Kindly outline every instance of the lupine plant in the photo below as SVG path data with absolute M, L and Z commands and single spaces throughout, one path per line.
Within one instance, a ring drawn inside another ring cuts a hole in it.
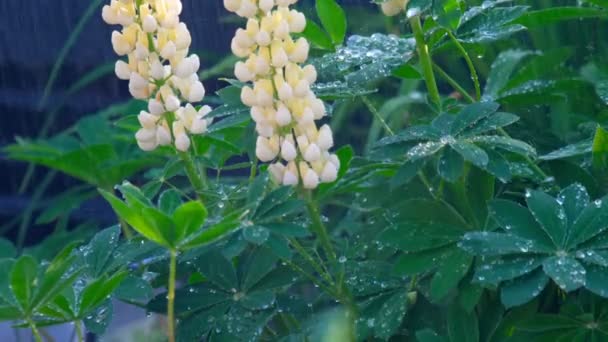
M 16 328 L 31 328 L 36 341 L 43 341 L 45 327 L 72 322 L 78 339 L 84 341 L 84 331 L 101 336 L 106 333 L 118 300 L 166 317 L 166 326 L 159 327 L 169 341 L 418 341 L 423 342 L 608 341 L 608 158 L 608 73 L 606 44 L 594 35 L 606 30 L 607 10 L 604 1 L 590 0 L 557 5 L 549 1 L 374 0 L 362 14 L 342 8 L 337 0 L 224 0 L 225 15 L 238 25 L 232 41 L 225 42 L 233 54 L 213 68 L 198 71 L 206 62 L 190 51 L 193 34 L 179 18 L 184 9 L 180 0 L 113 0 L 100 11 L 105 22 L 114 27 L 110 42 L 119 58 L 113 72 L 126 82 L 134 100 L 83 119 L 74 128 L 45 141 L 20 140 L 5 149 L 11 158 L 37 163 L 68 174 L 83 181 L 41 212 L 41 223 L 53 222 L 79 203 L 100 193 L 116 214 L 116 225 L 105 229 L 77 226 L 57 239 L 82 236 L 89 242 L 73 241 L 66 247 L 14 248 L 9 240 L 0 240 L 0 319 L 13 322 Z M 222 74 L 226 86 L 206 98 L 202 78 Z

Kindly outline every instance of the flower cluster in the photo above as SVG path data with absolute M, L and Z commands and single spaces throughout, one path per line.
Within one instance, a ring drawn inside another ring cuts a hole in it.
M 410 0 L 388 0 L 380 4 L 382 12 L 387 16 L 395 16 L 404 11 L 409 1 Z
M 242 102 L 249 107 L 259 135 L 256 144 L 256 155 L 262 162 L 272 162 L 269 167 L 272 178 L 278 183 L 285 185 L 296 185 L 301 183 L 305 189 L 315 189 L 319 183 L 335 182 L 340 163 L 336 155 L 328 151 L 333 145 L 333 135 L 331 129 L 327 124 L 318 129 L 315 121 L 323 118 L 326 114 L 324 103 L 311 91 L 311 85 L 316 81 L 317 75 L 316 69 L 312 65 L 300 66 L 308 60 L 309 44 L 306 38 L 292 39 L 291 34 L 302 32 L 306 25 L 306 17 L 301 13 L 288 7 L 298 0 L 224 0 L 225 8 L 248 20 L 245 28 L 238 28 L 230 46 L 234 54 L 246 60 L 236 63 L 234 73 L 241 82 L 252 82 L 252 86 L 242 87 L 241 98 Z
M 198 56 L 194 54 L 188 56 L 191 39 L 190 34 L 185 24 L 179 21 L 179 16 L 182 10 L 181 0 L 111 0 L 111 4 L 104 6 L 102 13 L 104 21 L 112 25 L 122 25 L 122 31 L 112 31 L 112 44 L 115 52 L 120 56 L 127 56 L 127 61 L 120 60 L 116 62 L 115 71 L 118 78 L 129 81 L 129 91 L 134 98 L 148 100 L 148 111 L 143 111 L 137 116 L 142 127 L 135 135 L 140 148 L 147 151 L 153 150 L 159 146 L 174 143 L 176 148 L 181 151 L 188 150 L 191 142 L 188 134 L 203 134 L 211 121 L 204 118 L 212 109 L 206 105 L 197 111 L 190 103 L 200 102 L 204 98 L 205 90 L 197 75 L 200 64 Z

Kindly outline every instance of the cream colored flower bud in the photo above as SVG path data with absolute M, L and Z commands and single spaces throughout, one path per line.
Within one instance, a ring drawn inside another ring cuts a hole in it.
M 296 41 L 294 49 L 290 54 L 289 56 L 289 60 L 296 63 L 303 63 L 308 59 L 309 49 L 310 47 L 308 42 L 305 38 L 301 37 Z
M 135 135 L 135 136 L 138 141 L 147 142 L 152 142 L 152 141 L 156 143 L 156 136 L 157 132 L 156 127 L 155 125 L 153 128 L 142 128 L 137 131 Z
M 305 30 L 306 24 L 306 19 L 303 13 L 299 12 L 295 10 L 291 10 L 289 16 L 289 27 L 291 32 L 296 33 L 300 33 Z
M 326 124 L 319 129 L 319 132 L 316 144 L 323 150 L 327 150 L 333 147 L 334 142 L 333 139 L 333 135 L 330 127 Z
M 158 119 L 158 117 L 142 110 L 138 116 L 138 120 L 143 128 L 148 129 L 153 129 L 156 127 L 156 123 Z
M 149 112 L 153 115 L 159 116 L 165 113 L 165 109 L 162 103 L 155 99 L 153 98 L 149 100 L 148 104 L 148 108 Z
M 223 2 L 224 6 L 228 11 L 232 12 L 236 12 L 240 8 L 241 4 L 241 0 L 224 0 Z
M 283 164 L 279 163 L 273 163 L 268 166 L 268 171 L 269 171 L 272 178 L 276 183 L 281 184 L 284 176 L 285 171 L 285 167 Z
M 171 143 L 171 134 L 167 126 L 158 126 L 156 134 L 156 139 L 158 143 L 158 145 L 164 146 L 172 144 Z
M 164 102 L 166 110 L 170 112 L 174 112 L 180 108 L 181 103 L 179 99 L 174 95 L 172 94 L 164 98 Z
M 314 143 L 309 145 L 306 149 L 304 154 L 304 158 L 306 161 L 313 162 L 318 160 L 321 156 L 321 152 L 319 146 Z
M 309 189 L 316 189 L 319 183 L 319 177 L 316 172 L 308 167 L 304 169 L 304 172 L 301 171 L 303 179 L 303 184 L 304 188 Z M 302 166 L 301 169 L 302 171 Z
M 325 106 L 322 100 L 315 98 L 314 100 L 310 101 L 310 107 L 314 114 L 314 118 L 318 120 L 325 116 L 326 112 L 325 111 Z
M 255 41 L 256 43 L 261 46 L 267 46 L 271 44 L 272 39 L 269 32 L 262 30 L 261 30 L 256 34 Z
M 117 31 L 113 31 L 112 34 L 112 45 L 114 50 L 117 55 L 122 56 L 126 55 L 133 51 L 134 47 L 127 41 L 121 33 Z
M 102 17 L 104 21 L 108 24 L 112 25 L 116 25 L 120 24 L 118 17 L 116 13 L 109 5 L 105 5 L 102 9 Z
M 179 23 L 175 30 L 175 39 L 174 43 L 175 43 L 177 49 L 179 50 L 188 49 L 191 44 L 192 40 L 191 35 L 187 27 L 184 23 Z
M 274 6 L 274 0 L 259 0 L 259 4 L 258 5 L 261 11 L 265 12 L 269 12 Z
M 236 10 L 237 15 L 241 16 L 242 17 L 250 18 L 255 16 L 258 9 L 256 5 L 253 0 L 241 0 L 241 5 L 237 11 Z
M 144 31 L 148 33 L 152 33 L 156 31 L 158 27 L 158 24 L 156 20 L 152 15 L 148 14 L 149 15 L 144 16 L 142 20 L 142 27 Z
M 118 78 L 122 80 L 129 80 L 131 76 L 131 72 L 132 72 L 128 64 L 122 60 L 118 60 L 115 65 L 115 73 Z
M 272 59 L 271 63 L 273 67 L 275 67 L 279 68 L 283 67 L 288 63 L 289 59 L 280 41 L 276 41 L 272 43 L 271 48 L 271 53 Z
M 316 82 L 317 78 L 317 73 L 316 68 L 312 65 L 306 65 L 302 70 L 304 77 L 308 82 L 310 84 L 312 84 Z
M 177 50 L 177 49 L 175 45 L 172 41 L 168 41 L 162 49 L 160 53 L 161 56 L 165 59 L 170 59 L 176 54 Z
M 250 87 L 246 86 L 242 88 L 241 93 L 241 102 L 247 106 L 252 107 L 257 105 L 257 100 L 255 92 Z
M 205 91 L 204 87 L 200 81 L 196 81 L 191 85 L 188 96 L 187 100 L 192 103 L 199 102 L 203 99 L 205 95 Z
M 329 162 L 326 162 L 325 167 L 324 167 L 320 177 L 322 182 L 327 183 L 333 182 L 337 179 L 338 171 L 336 167 L 333 163 Z
M 156 58 L 157 59 L 153 60 L 150 66 L 150 75 L 153 79 L 157 80 L 161 80 L 165 78 L 165 68 L 160 61 Z
M 305 97 L 309 94 L 310 90 L 310 86 L 309 82 L 305 79 L 302 79 L 297 83 L 295 88 L 294 89 L 294 95 L 301 98 Z
M 387 16 L 393 16 L 397 15 L 403 11 L 404 11 L 409 1 L 407 0 L 389 0 L 384 2 L 380 5 L 383 13 Z
M 193 54 L 193 55 L 183 59 L 177 66 L 175 70 L 175 75 L 181 78 L 186 78 L 197 72 L 200 66 L 200 61 L 197 55 Z
M 285 185 L 296 185 L 299 183 L 298 178 L 298 171 L 294 162 L 292 161 L 293 162 L 289 162 L 284 171 L 282 183 Z
M 278 107 L 276 113 L 275 119 L 278 125 L 281 126 L 285 126 L 291 123 L 292 119 L 292 118 L 291 114 L 289 110 L 285 105 L 281 103 Z
M 135 72 L 134 72 L 130 74 L 129 83 L 129 87 L 131 87 L 134 89 L 143 89 L 148 87 L 148 81 L 139 74 Z
M 265 50 L 260 51 L 260 55 L 256 57 L 255 58 L 255 73 L 259 75 L 263 75 L 267 74 L 270 70 L 270 53 L 268 49 L 263 49 Z
M 279 99 L 283 101 L 287 101 L 293 98 L 293 90 L 291 86 L 286 82 L 283 82 L 280 87 L 279 86 L 278 93 Z
M 269 139 L 260 136 L 257 138 L 256 145 L 256 155 L 261 161 L 266 162 L 270 161 L 276 158 L 278 153 L 278 149 L 274 149 Z
M 196 118 L 192 121 L 192 125 L 189 127 L 189 131 L 194 134 L 201 134 L 206 132 L 207 130 L 207 120 L 200 118 Z
M 294 160 L 297 156 L 297 152 L 295 147 L 292 142 L 287 139 L 285 139 L 282 144 L 281 147 L 281 157 L 286 161 L 290 161 Z
M 255 78 L 255 74 L 251 72 L 245 63 L 241 61 L 240 61 L 235 64 L 235 66 L 234 73 L 238 80 L 242 82 L 247 82 L 251 81 Z
M 281 39 L 283 40 L 289 38 L 290 28 L 288 22 L 284 20 L 281 20 L 276 26 L 274 30 L 274 35 L 275 39 Z

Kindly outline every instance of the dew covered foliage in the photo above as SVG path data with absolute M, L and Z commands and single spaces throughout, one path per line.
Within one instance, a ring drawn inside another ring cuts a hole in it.
M 154 327 L 164 341 L 415 341 L 424 342 L 607 341 L 608 332 L 608 46 L 600 33 L 608 30 L 608 7 L 602 0 L 544 1 L 375 0 L 364 6 L 348 6 L 337 0 L 225 0 L 222 15 L 237 28 L 231 56 L 200 55 L 180 55 L 190 44 L 183 31 L 166 33 L 176 0 L 164 12 L 150 1 L 139 0 L 134 22 L 114 7 L 104 8 L 104 21 L 128 27 L 111 41 L 118 55 L 133 54 L 140 64 L 117 63 L 117 77 L 127 80 L 134 99 L 87 116 L 65 131 L 47 139 L 20 138 L 3 149 L 8 157 L 69 175 L 79 182 L 42 203 L 31 226 L 57 224 L 54 232 L 36 245 L 24 246 L 24 239 L 0 239 L 0 321 L 8 321 L 17 329 L 31 329 L 37 341 L 43 341 L 49 326 L 73 323 L 76 338 L 110 336 L 116 305 L 132 305 L 153 316 L 168 316 Z M 115 214 L 110 228 L 94 220 L 79 223 L 69 219 L 71 211 L 96 197 Z M 198 81 L 219 80 L 220 88 L 196 104 L 205 94 Z M 130 45 L 129 24 L 139 27 L 138 44 Z M 113 1 L 113 6 L 135 1 Z

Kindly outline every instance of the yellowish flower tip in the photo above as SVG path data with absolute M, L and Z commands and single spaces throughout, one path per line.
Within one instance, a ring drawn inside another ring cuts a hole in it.
M 262 162 L 271 162 L 268 169 L 274 181 L 284 185 L 301 185 L 308 189 L 314 189 L 321 183 L 328 183 L 336 180 L 340 164 L 338 157 L 328 151 L 334 146 L 332 130 L 327 124 L 318 129 L 315 121 L 326 116 L 325 104 L 311 91 L 311 85 L 317 80 L 317 72 L 313 65 L 301 66 L 307 61 L 310 47 L 308 41 L 304 38 L 293 39 L 291 34 L 303 32 L 306 25 L 306 18 L 302 13 L 290 8 L 298 0 L 224 0 L 224 5 L 227 10 L 247 19 L 246 26 L 237 30 L 231 44 L 231 48 L 234 54 L 243 59 L 235 64 L 234 73 L 238 80 L 249 84 L 242 88 L 241 101 L 250 108 L 251 117 L 256 124 L 256 130 L 259 135 L 256 142 L 256 155 Z
M 134 98 L 148 100 L 148 111 L 143 111 L 137 116 L 142 127 L 135 135 L 140 149 L 147 151 L 155 150 L 158 146 L 174 144 L 179 151 L 187 151 L 191 144 L 189 134 L 204 134 L 212 120 L 204 117 L 212 110 L 207 105 L 197 110 L 190 104 L 202 101 L 205 95 L 205 89 L 198 76 L 200 61 L 198 56 L 194 54 L 189 55 L 191 36 L 186 24 L 178 20 L 182 10 L 181 0 L 142 0 L 138 7 L 135 0 L 111 0 L 110 4 L 103 7 L 102 16 L 105 22 L 111 25 L 119 25 L 123 28 L 112 33 L 112 44 L 115 52 L 120 56 L 126 56 L 126 60 L 117 60 L 115 67 L 115 73 L 120 80 L 129 80 L 129 91 Z M 170 126 L 168 118 L 169 113 L 173 119 Z
M 410 0 L 389 0 L 380 4 L 381 9 L 383 13 L 387 16 L 395 16 L 405 11 L 405 9 L 409 1 Z

